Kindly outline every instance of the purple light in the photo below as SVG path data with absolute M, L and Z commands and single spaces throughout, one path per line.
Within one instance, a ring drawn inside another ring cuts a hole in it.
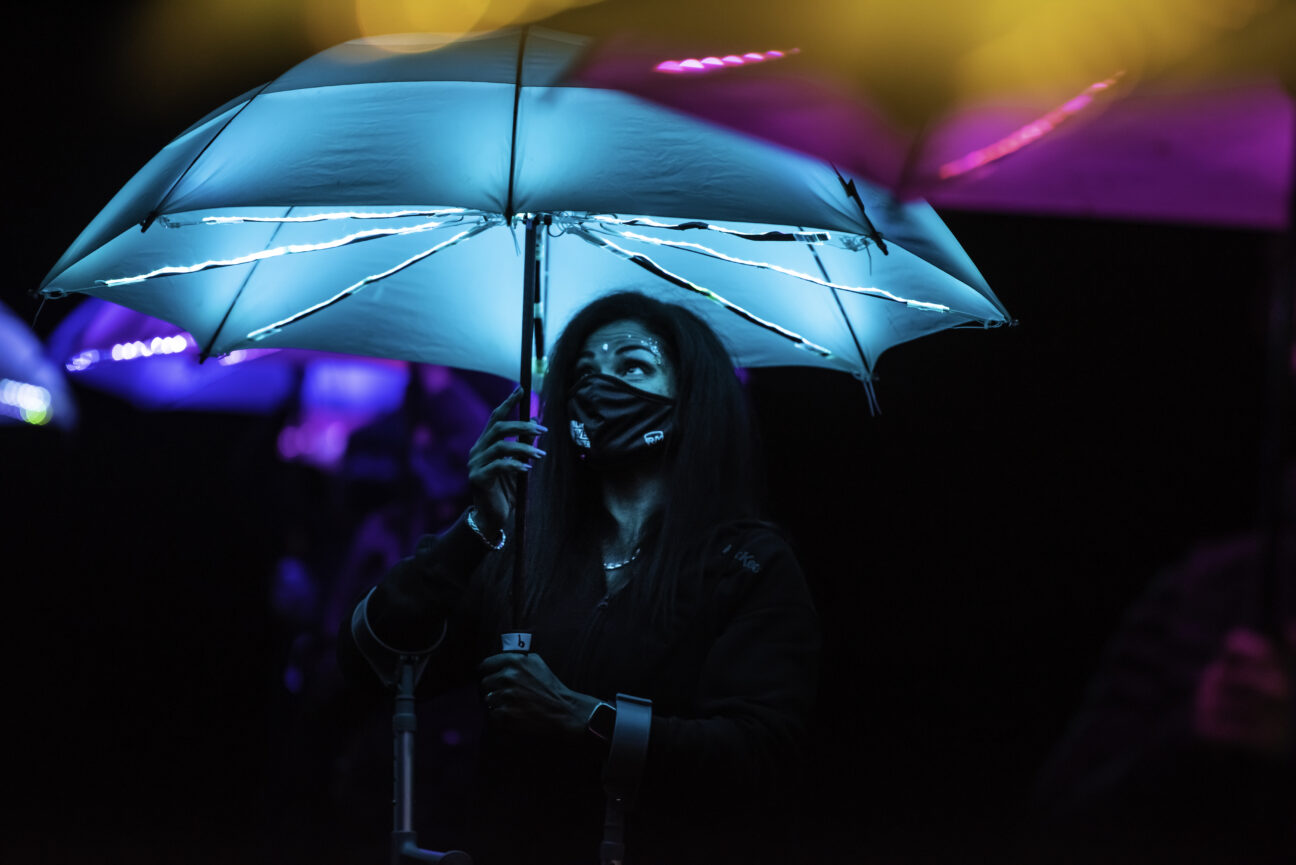
M 1125 73 L 1119 72 L 1109 78 L 1092 84 L 1073 98 L 1001 139 L 985 147 L 973 151 L 940 166 L 938 176 L 943 180 L 953 178 L 1006 156 L 1039 139 L 1080 111 L 1092 104 L 1094 95 L 1111 87 Z
M 281 457 L 290 462 L 302 453 L 302 449 L 299 443 L 300 434 L 296 427 L 283 427 L 277 439 L 277 448 Z
M 230 352 L 216 359 L 221 366 L 229 366 L 253 360 L 274 353 L 279 349 L 239 349 Z
M 703 73 L 723 68 L 746 65 L 779 59 L 798 53 L 800 49 L 794 48 L 786 50 L 772 50 L 764 52 L 748 52 L 742 55 L 730 54 L 723 57 L 709 56 L 702 58 L 690 58 L 682 60 L 668 60 L 660 62 L 654 67 L 655 71 L 669 74 L 692 73 Z
M 86 349 L 81 351 L 64 364 L 68 372 L 82 372 L 107 359 L 114 361 L 128 361 L 160 355 L 169 355 L 178 354 L 197 348 L 196 344 L 186 332 L 167 336 L 159 336 L 146 340 L 141 339 L 115 344 L 109 349 Z
M 305 414 L 296 425 L 287 425 L 282 428 L 277 439 L 277 449 L 280 457 L 287 462 L 301 462 L 328 471 L 335 470 L 341 465 L 352 433 L 371 419 L 372 415 L 367 417 L 351 416 L 343 412 L 322 407 L 316 407 Z

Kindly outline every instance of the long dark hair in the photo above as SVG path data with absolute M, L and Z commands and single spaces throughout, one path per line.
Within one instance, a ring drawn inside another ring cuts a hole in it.
M 545 459 L 539 460 L 529 479 L 526 538 L 528 567 L 523 614 L 530 618 L 547 598 L 559 597 L 599 574 L 600 540 L 613 529 L 613 522 L 602 503 L 599 474 L 582 462 L 569 438 L 570 420 L 566 396 L 573 382 L 577 358 L 591 332 L 617 320 L 634 320 L 658 337 L 675 372 L 677 444 L 661 458 L 666 494 L 662 509 L 649 524 L 638 569 L 626 589 L 637 607 L 648 612 L 653 622 L 669 623 L 682 590 L 681 579 L 694 574 L 708 538 L 725 523 L 757 517 L 760 480 L 755 458 L 756 440 L 745 395 L 735 373 L 731 357 L 711 328 L 693 312 L 631 290 L 606 296 L 589 304 L 570 321 L 550 353 L 542 391 L 542 422 L 548 429 Z

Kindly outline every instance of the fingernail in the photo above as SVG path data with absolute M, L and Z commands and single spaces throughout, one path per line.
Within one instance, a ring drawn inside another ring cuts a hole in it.
M 547 452 L 539 448 L 535 448 L 536 454 L 541 457 L 547 455 Z

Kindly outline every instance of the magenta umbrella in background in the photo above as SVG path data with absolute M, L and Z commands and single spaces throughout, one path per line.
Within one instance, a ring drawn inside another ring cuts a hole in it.
M 581 24 L 604 37 L 577 76 L 581 83 L 619 89 L 819 157 L 891 189 L 900 198 L 923 197 L 937 208 L 1162 221 L 1274 230 L 1288 226 L 1296 134 L 1296 108 L 1292 96 L 1296 14 L 1291 4 L 1152 0 L 978 4 L 914 0 L 923 17 L 863 2 L 813 0 L 805 15 L 777 15 L 777 4 L 756 0 L 741 20 L 686 19 L 674 34 L 659 24 L 679 3 L 663 0 L 650 16 L 616 0 L 559 15 L 555 22 L 576 30 Z
M 77 417 L 76 408 L 62 370 L 48 360 L 38 336 L 7 307 L 0 303 L 0 426 L 27 425 L 39 426 L 52 424 L 65 430 L 74 429 Z
M 292 349 L 240 350 L 199 362 L 200 350 L 192 336 L 169 323 L 98 298 L 89 298 L 67 315 L 49 335 L 47 353 L 72 381 L 121 398 L 146 411 L 195 411 L 261 415 L 283 412 L 287 420 L 278 437 L 279 456 L 326 470 L 353 469 L 368 480 L 393 480 L 398 471 L 385 465 L 380 472 L 371 453 L 345 463 L 350 439 L 361 429 L 381 422 L 390 426 L 414 393 L 425 404 L 435 395 L 440 413 L 463 417 L 467 425 L 483 425 L 487 411 L 483 397 L 448 370 L 386 359 Z M 437 441 L 436 445 L 462 449 L 462 434 L 450 441 Z M 430 478 L 432 495 L 445 483 Z

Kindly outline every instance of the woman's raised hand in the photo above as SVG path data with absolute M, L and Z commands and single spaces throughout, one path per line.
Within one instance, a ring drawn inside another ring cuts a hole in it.
M 469 452 L 468 467 L 474 505 L 477 509 L 476 523 L 489 535 L 497 535 L 509 521 L 514 503 L 517 474 L 530 470 L 532 459 L 542 458 L 546 453 L 530 443 L 547 429 L 534 421 L 508 420 L 522 393 L 520 386 L 493 411 L 483 432 Z

